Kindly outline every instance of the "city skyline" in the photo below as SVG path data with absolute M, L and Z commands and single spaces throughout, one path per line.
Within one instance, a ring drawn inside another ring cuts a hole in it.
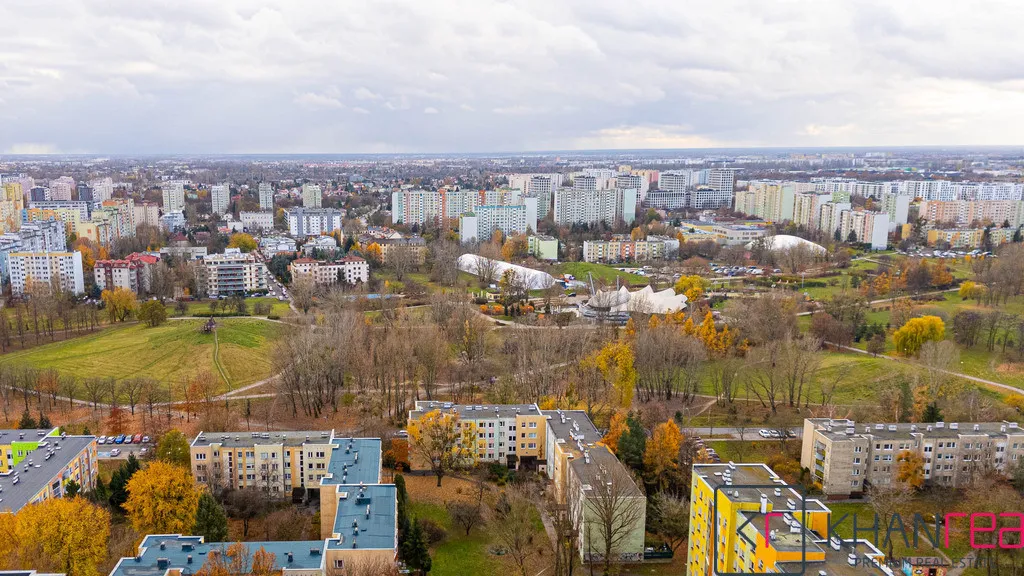
M 174 154 L 438 153 L 442 152 L 707 148 L 958 145 L 1015 145 L 1024 121 L 1016 47 L 1000 41 L 1021 17 L 1019 6 L 994 4 L 985 7 L 908 3 L 892 6 L 830 2 L 759 5 L 679 6 L 664 2 L 563 4 L 487 1 L 467 3 L 414 3 L 302 7 L 261 3 L 146 7 L 62 4 L 60 12 L 44 4 L 0 8 L 6 21 L 16 22 L 0 40 L 7 61 L 0 115 L 7 127 L 0 139 L 1 153 Z

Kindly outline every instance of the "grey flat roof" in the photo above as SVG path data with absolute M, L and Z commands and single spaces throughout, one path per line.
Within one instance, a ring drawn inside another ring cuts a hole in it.
M 759 503 L 762 494 L 767 496 L 773 511 L 785 512 L 791 510 L 800 510 L 802 497 L 799 492 L 787 484 L 765 464 L 735 464 L 735 468 L 727 464 L 698 464 L 693 466 L 693 473 L 705 480 L 713 489 L 718 488 L 723 494 L 727 492 L 730 500 L 753 503 Z M 813 499 L 804 499 L 807 511 L 824 511 L 829 510 L 820 501 Z M 731 476 L 731 484 L 726 482 L 726 472 Z M 763 486 L 763 488 L 739 488 L 745 486 Z M 775 488 L 780 490 L 780 496 L 775 495 Z M 790 501 L 796 505 L 793 509 L 789 508 Z
M 397 531 L 396 521 L 397 491 L 395 485 L 369 485 L 360 490 L 360 486 L 353 486 L 347 492 L 344 499 L 339 498 L 334 524 L 334 530 L 342 539 L 328 539 L 328 547 L 335 549 L 355 548 L 372 549 L 394 549 L 396 545 Z
M 52 437 L 32 438 L 40 441 L 40 446 L 28 454 L 11 472 L 0 476 L 0 510 L 8 509 L 15 513 L 30 502 L 32 498 L 66 466 L 81 454 L 96 438 L 95 436 L 67 436 L 62 439 L 58 436 Z M 51 454 L 48 459 L 46 454 Z
M 430 411 L 437 410 L 444 412 L 454 412 L 464 419 L 489 418 L 513 418 L 517 415 L 538 415 L 542 413 L 535 404 L 492 404 L 466 405 L 435 401 L 417 401 L 415 409 L 410 412 L 410 418 L 417 419 Z
M 329 444 L 334 436 L 334 430 L 318 430 L 316 431 L 289 431 L 257 432 L 238 431 L 230 432 L 200 432 L 192 442 L 191 446 L 209 446 L 218 445 L 229 448 L 239 448 L 252 447 L 258 445 L 279 445 L 297 447 L 306 443 L 323 444 Z
M 138 556 L 122 558 L 109 576 L 163 576 L 168 569 L 182 570 L 182 574 L 196 574 L 209 558 L 211 551 L 224 552 L 233 542 L 203 543 L 200 536 L 163 535 L 149 535 L 144 538 Z M 324 541 L 263 541 L 261 542 L 242 542 L 248 547 L 250 555 L 261 548 L 275 555 L 275 568 L 304 569 L 319 569 L 323 561 Z M 166 566 L 160 567 L 162 559 L 166 559 Z M 287 556 L 291 551 L 293 559 L 289 562 Z M 191 563 L 187 560 L 189 556 L 193 557 Z
M 332 446 L 328 468 L 329 477 L 325 476 L 321 481 L 321 485 L 341 485 L 378 484 L 380 480 L 381 460 L 381 440 L 377 438 L 335 438 L 332 442 Z
M 582 483 L 591 487 L 591 492 L 586 493 L 588 497 L 605 483 L 611 474 L 616 474 L 629 480 L 629 496 L 644 496 L 636 485 L 631 475 L 620 462 L 617 457 L 613 454 L 603 445 L 595 445 L 587 448 L 589 456 L 589 464 L 585 457 L 576 457 L 569 463 L 576 476 Z
M 915 439 L 915 435 L 921 434 L 926 438 L 956 438 L 962 436 L 974 436 L 1007 437 L 1011 435 L 1024 435 L 1024 429 L 1014 422 L 946 423 L 921 423 L 917 424 L 901 423 L 857 423 L 851 420 L 820 418 L 810 419 L 820 434 L 836 441 L 859 437 L 867 437 L 886 440 Z M 847 434 L 847 430 L 852 428 L 853 434 Z

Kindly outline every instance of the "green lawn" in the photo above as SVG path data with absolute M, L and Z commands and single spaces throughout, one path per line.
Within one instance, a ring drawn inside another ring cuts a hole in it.
M 155 329 L 138 324 L 112 327 L 89 335 L 0 356 L 0 362 L 54 369 L 83 378 L 100 376 L 118 378 L 145 377 L 171 383 L 174 390 L 186 376 L 207 370 L 220 375 L 214 356 L 214 335 L 201 333 L 202 319 L 189 320 L 170 320 Z M 253 319 L 219 319 L 216 336 L 219 363 L 230 383 L 221 382 L 223 389 L 246 385 L 270 376 L 272 369 L 270 355 L 275 338 L 284 330 L 279 324 Z
M 485 529 L 474 530 L 468 537 L 457 527 L 453 527 L 447 510 L 440 504 L 423 501 L 410 501 L 410 515 L 415 518 L 433 520 L 445 528 L 448 534 L 446 539 L 435 547 L 432 553 L 432 575 L 437 576 L 471 574 L 497 574 L 504 571 L 503 563 L 496 557 L 489 554 L 488 549 L 490 539 Z
M 593 275 L 595 283 L 600 282 L 613 285 L 617 277 L 632 284 L 647 284 L 647 278 L 631 273 L 621 272 L 612 266 L 597 263 L 575 262 L 565 262 L 553 266 L 552 275 L 572 274 L 579 281 L 588 282 L 588 272 Z

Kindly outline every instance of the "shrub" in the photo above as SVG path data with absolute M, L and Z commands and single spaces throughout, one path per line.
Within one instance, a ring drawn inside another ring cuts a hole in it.
M 266 317 L 270 320 L 279 320 L 280 318 L 280 316 L 276 314 L 270 314 Z
M 447 532 L 442 526 L 432 519 L 426 518 L 422 519 L 418 519 L 417 522 L 429 546 L 432 546 L 444 541 L 447 536 Z

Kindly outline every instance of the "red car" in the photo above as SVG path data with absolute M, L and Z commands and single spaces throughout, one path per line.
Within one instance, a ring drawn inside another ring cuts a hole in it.
M 141 434 L 136 434 L 133 438 L 133 442 L 134 444 L 138 444 L 142 443 L 142 436 L 144 436 L 140 433 Z

